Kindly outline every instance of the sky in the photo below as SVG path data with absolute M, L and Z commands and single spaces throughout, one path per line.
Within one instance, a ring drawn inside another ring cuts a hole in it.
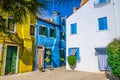
M 67 3 L 63 4 L 64 3 L 59 4 L 57 1 L 57 3 L 53 0 L 48 0 L 46 4 L 47 5 L 45 10 L 42 10 L 41 13 L 40 17 L 45 18 L 47 19 L 52 18 L 53 14 L 52 16 L 53 12 L 58 11 L 56 12 L 60 12 L 61 16 L 66 16 L 66 17 L 72 14 L 72 8 L 75 7 L 79 8 L 80 6 L 80 4 L 81 0 L 67 0 Z

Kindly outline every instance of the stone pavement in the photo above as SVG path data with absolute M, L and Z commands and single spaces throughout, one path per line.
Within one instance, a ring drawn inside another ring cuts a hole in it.
M 65 70 L 65 67 L 60 67 L 62 68 L 57 68 L 53 70 L 47 70 L 44 72 L 36 71 L 24 73 L 17 74 L 4 76 L 0 76 L 0 80 L 108 80 L 105 75 L 104 73 L 97 73 L 85 72 L 77 71 L 69 70 Z

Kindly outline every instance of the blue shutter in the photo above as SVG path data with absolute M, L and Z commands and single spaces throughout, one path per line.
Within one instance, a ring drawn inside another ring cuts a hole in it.
M 72 31 L 74 31 L 73 28 L 73 24 L 71 24 L 71 34 L 75 33 Z
M 99 18 L 98 21 L 99 30 L 107 30 L 108 29 L 107 18 L 108 17 L 101 17 L 103 18 Z
M 76 34 L 77 32 L 77 24 L 75 23 L 73 24 L 71 24 L 71 34 Z
M 80 60 L 80 55 L 79 48 L 75 48 L 77 49 L 76 54 L 76 60 Z
M 71 48 L 68 48 L 68 56 L 72 54 L 69 53 L 71 52 Z
M 103 22 L 101 18 L 99 18 L 98 21 L 99 26 L 99 30 L 102 30 L 103 28 Z
M 108 29 L 107 22 L 107 17 L 104 17 L 103 20 L 104 25 L 103 23 L 104 26 L 104 30 Z
M 75 22 L 74 27 L 74 34 L 78 33 L 77 32 L 77 24 Z
M 103 3 L 107 1 L 105 0 L 99 0 L 99 3 Z

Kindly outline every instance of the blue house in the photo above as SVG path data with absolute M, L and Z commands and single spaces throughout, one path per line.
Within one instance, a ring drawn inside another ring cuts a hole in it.
M 52 21 L 50 20 L 43 19 L 38 17 L 37 19 L 36 34 L 36 53 L 34 62 L 35 62 L 34 66 L 34 70 L 38 69 L 37 68 L 37 67 L 42 66 L 45 68 L 49 65 L 51 65 L 52 68 L 54 68 L 62 66 L 63 63 L 65 66 L 65 51 L 66 53 L 65 49 L 66 51 L 65 38 L 65 18 L 63 18 L 59 15 L 61 14 L 57 12 L 55 12 Z

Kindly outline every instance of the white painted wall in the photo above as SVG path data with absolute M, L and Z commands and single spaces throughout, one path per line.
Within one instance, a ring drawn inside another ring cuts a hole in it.
M 75 47 L 79 47 L 80 49 L 81 60 L 80 63 L 77 63 L 77 66 L 75 70 L 87 71 L 94 72 L 99 72 L 98 68 L 98 64 L 97 57 L 95 54 L 95 49 L 93 48 L 100 47 L 106 47 L 108 43 L 112 41 L 112 40 L 120 35 L 120 24 L 118 21 L 120 21 L 120 16 L 118 19 L 117 17 L 120 13 L 120 10 L 119 12 L 117 8 L 116 10 L 114 9 L 120 6 L 113 7 L 113 0 L 111 0 L 111 3 L 105 6 L 98 8 L 94 8 L 94 1 L 96 0 L 89 0 L 88 2 L 77 11 L 67 18 L 66 25 L 66 52 L 67 50 L 66 58 L 68 55 L 68 48 Z M 103 17 L 105 17 L 106 15 L 108 22 L 108 30 L 100 31 L 98 29 L 98 18 Z M 77 23 L 78 33 L 79 34 L 71 35 L 70 32 L 70 24 L 72 24 L 73 23 Z M 66 63 L 66 69 L 70 69 L 68 63 Z M 116 13 L 117 15 L 115 16 Z M 117 14 L 118 12 L 119 14 Z M 117 27 L 118 25 L 119 27 Z

